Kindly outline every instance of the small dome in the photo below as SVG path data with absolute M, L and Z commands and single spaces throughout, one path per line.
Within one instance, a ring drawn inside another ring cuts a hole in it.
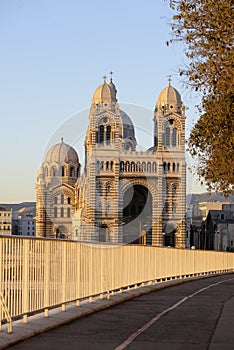
M 10 210 L 2 206 L 0 206 L 0 211 L 10 211 Z
M 122 123 L 123 129 L 123 139 L 131 137 L 134 141 L 135 139 L 135 133 L 134 126 L 130 118 L 124 111 L 120 110 L 120 115 Z
M 104 83 L 99 86 L 98 87 L 95 91 L 92 100 L 92 105 L 102 104 L 105 103 L 109 104 L 113 102 L 117 102 L 116 95 L 117 91 L 116 88 L 111 79 L 109 84 L 107 83 L 106 82 L 106 77 L 104 77 Z
M 72 163 L 76 164 L 79 163 L 79 160 L 77 152 L 69 145 L 65 143 L 64 144 L 63 138 L 62 138 L 60 143 L 57 144 L 51 147 L 47 154 L 45 158 L 45 162 L 49 162 L 50 163 L 55 162 L 61 164 L 65 162 L 66 163 Z
M 170 79 L 167 87 L 162 90 L 159 96 L 156 104 L 159 109 L 163 108 L 162 109 L 170 111 L 179 111 L 182 105 L 181 97 L 179 92 L 170 84 Z

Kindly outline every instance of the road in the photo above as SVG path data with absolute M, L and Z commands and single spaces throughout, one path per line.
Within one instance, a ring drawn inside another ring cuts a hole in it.
M 139 297 L 102 311 L 72 322 L 66 325 L 39 335 L 9 348 L 17 350 L 64 350 L 74 350 L 111 349 L 120 350 L 124 349 L 149 350 L 153 349 L 164 350 L 199 350 L 234 349 L 234 273 L 222 276 L 214 277 L 194 281 L 171 287 Z

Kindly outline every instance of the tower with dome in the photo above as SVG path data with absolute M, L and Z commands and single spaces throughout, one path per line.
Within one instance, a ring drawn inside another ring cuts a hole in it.
M 78 155 L 74 148 L 66 144 L 63 139 L 49 150 L 39 170 L 36 185 L 37 199 L 37 213 L 36 220 L 38 236 L 65 238 L 86 241 L 143 244 L 160 246 L 185 247 L 186 236 L 185 223 L 186 177 L 185 150 L 185 109 L 179 93 L 171 84 L 170 78 L 167 86 L 162 90 L 156 103 L 154 114 L 154 126 L 152 146 L 148 151 L 137 151 L 137 141 L 135 136 L 134 123 L 128 115 L 120 109 L 117 97 L 117 91 L 111 77 L 109 83 L 104 76 L 104 81 L 95 91 L 92 99 L 89 116 L 89 121 L 84 142 L 85 152 L 85 159 L 81 173 Z

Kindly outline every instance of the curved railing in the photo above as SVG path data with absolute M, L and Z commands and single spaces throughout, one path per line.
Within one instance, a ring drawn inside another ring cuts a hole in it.
M 28 315 L 43 311 L 47 317 L 50 309 L 61 305 L 64 311 L 67 303 L 87 298 L 91 300 L 93 296 L 106 294 L 109 298 L 110 293 L 131 286 L 166 279 L 184 278 L 204 274 L 225 272 L 234 270 L 234 254 L 226 252 L 201 251 L 150 246 L 85 243 L 52 239 L 12 237 L 0 236 L 0 315 L 1 323 L 8 323 L 8 332 L 12 331 L 12 321 L 21 317 L 26 324 Z

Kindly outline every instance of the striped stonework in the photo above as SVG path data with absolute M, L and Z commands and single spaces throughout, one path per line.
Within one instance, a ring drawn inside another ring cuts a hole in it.
M 160 246 L 185 247 L 186 236 L 185 229 L 186 170 L 185 157 L 185 110 L 180 95 L 176 89 L 169 84 L 160 94 L 156 104 L 154 115 L 154 129 L 152 142 L 153 146 L 147 151 L 137 151 L 134 124 L 128 115 L 120 109 L 116 96 L 116 88 L 112 80 L 108 84 L 105 77 L 104 83 L 99 86 L 94 93 L 90 110 L 89 123 L 84 141 L 85 151 L 85 159 L 84 172 L 80 175 L 79 171 L 80 167 L 78 156 L 73 148 L 62 141 L 50 149 L 39 172 L 36 186 L 37 192 L 37 235 L 61 238 L 69 238 L 86 241 L 143 244 Z

